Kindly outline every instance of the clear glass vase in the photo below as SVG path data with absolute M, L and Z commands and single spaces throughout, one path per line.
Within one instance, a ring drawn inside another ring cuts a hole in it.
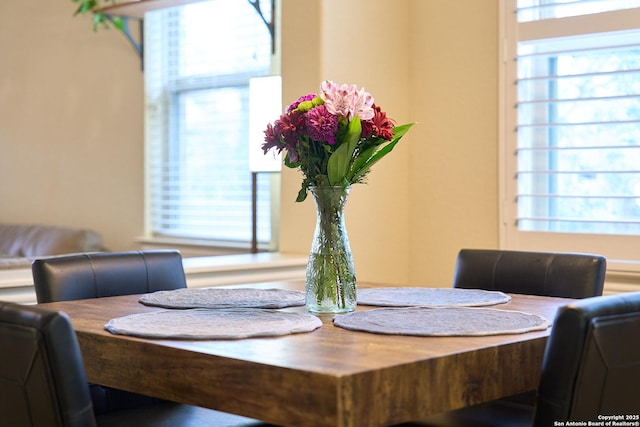
M 356 305 L 356 279 L 355 268 L 344 219 L 344 208 L 350 191 L 350 187 L 334 186 L 318 186 L 309 188 L 316 204 L 316 225 L 306 272 L 306 307 L 308 311 L 316 313 L 337 313 L 354 311 Z

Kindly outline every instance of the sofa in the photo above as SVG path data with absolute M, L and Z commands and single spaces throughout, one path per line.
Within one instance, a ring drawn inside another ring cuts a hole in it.
M 34 258 L 46 256 L 51 256 L 74 253 L 105 251 L 101 235 L 93 230 L 81 228 L 31 224 L 0 224 L 0 268 L 4 269 L 11 268 L 22 268 L 29 267 Z

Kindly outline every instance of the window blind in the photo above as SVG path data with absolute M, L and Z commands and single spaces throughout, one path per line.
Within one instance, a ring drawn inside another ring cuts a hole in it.
M 615 30 L 616 19 L 610 14 L 622 9 L 640 19 L 640 1 L 548 1 L 520 0 L 515 14 L 518 18 L 516 101 L 515 107 L 517 142 L 515 152 L 517 191 L 515 198 L 517 205 L 516 226 L 523 231 L 640 235 L 640 29 L 629 29 L 626 23 L 621 23 L 621 29 Z M 590 20 L 599 22 L 606 32 L 593 32 L 599 25 L 586 25 L 578 18 L 590 14 Z
M 252 176 L 249 167 L 249 82 L 251 78 L 269 75 L 271 64 L 271 40 L 268 30 L 251 4 L 247 1 L 227 0 L 215 0 L 151 12 L 145 14 L 145 53 L 146 137 L 147 227 L 151 236 L 199 239 L 216 242 L 250 242 L 252 235 Z M 270 242 L 271 236 L 270 175 L 258 174 L 258 242 Z

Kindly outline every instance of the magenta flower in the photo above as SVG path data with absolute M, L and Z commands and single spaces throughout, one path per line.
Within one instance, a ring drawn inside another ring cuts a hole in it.
M 325 105 L 320 105 L 308 111 L 305 117 L 305 123 L 307 132 L 310 138 L 316 141 L 326 141 L 329 145 L 334 145 L 336 141 L 336 133 L 338 129 L 338 120 L 336 116 L 331 114 Z
M 288 113 L 297 108 L 300 103 L 313 100 L 318 95 L 314 94 L 309 94 L 299 98 L 293 103 L 287 107 L 286 112 Z

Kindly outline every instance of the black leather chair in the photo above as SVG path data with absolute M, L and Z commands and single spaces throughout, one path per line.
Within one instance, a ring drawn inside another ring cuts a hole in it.
M 462 249 L 457 256 L 453 286 L 459 288 L 474 288 L 524 294 L 573 298 L 584 298 L 602 295 L 606 270 L 606 259 L 599 255 L 575 253 L 558 253 L 473 249 Z
M 162 290 L 186 288 L 186 281 L 180 252 L 176 250 L 149 250 L 147 251 L 106 252 L 70 255 L 38 259 L 32 262 L 32 271 L 37 300 L 41 303 L 147 293 Z M 99 415 L 146 406 L 157 406 L 158 401 L 147 396 L 90 383 L 90 393 L 95 414 Z M 180 410 L 194 412 L 193 416 L 210 417 L 215 411 L 200 412 L 200 408 L 184 406 Z M 225 414 L 219 412 L 215 414 L 219 423 Z M 166 408 L 158 408 L 158 414 L 166 412 Z M 172 407 L 169 411 L 176 412 L 178 407 Z M 232 421 L 223 425 L 235 425 Z M 231 420 L 238 418 L 229 414 Z
M 197 407 L 166 402 L 157 405 L 140 407 L 96 416 L 93 410 L 81 354 L 74 331 L 68 318 L 64 313 L 46 310 L 39 307 L 0 302 L 0 425 L 18 427 L 127 427 L 164 426 L 168 427 L 207 426 L 250 426 L 267 425 L 251 419 Z
M 108 252 L 89 253 L 36 259 L 32 264 L 32 272 L 35 290 L 38 303 L 42 303 L 144 293 L 160 290 L 186 288 L 186 283 L 181 254 L 175 250 L 157 250 L 151 251 Z M 95 413 L 99 414 L 146 405 L 153 404 L 153 399 L 146 396 L 90 383 L 90 391 Z
M 555 422 L 578 421 L 600 421 L 599 415 L 637 415 L 639 407 L 637 389 L 640 382 L 640 341 L 637 336 L 640 329 L 640 292 L 611 295 L 583 299 L 560 308 L 557 313 L 545 352 L 535 406 L 519 405 L 507 406 L 493 402 L 436 415 L 420 422 L 403 424 L 403 426 L 457 427 L 520 426 L 549 427 Z
M 172 290 L 186 287 L 186 281 L 180 252 L 175 250 L 154 250 L 152 251 L 104 252 L 72 255 L 39 259 L 32 262 L 32 271 L 37 300 L 40 303 L 145 293 L 161 290 Z
M 606 270 L 606 260 L 603 256 L 592 254 L 519 251 L 484 249 L 462 249 L 457 256 L 453 285 L 457 288 L 474 288 L 524 294 L 570 298 L 586 298 L 602 295 Z M 527 392 L 501 399 L 508 405 L 515 403 L 533 405 L 535 398 L 535 392 Z

